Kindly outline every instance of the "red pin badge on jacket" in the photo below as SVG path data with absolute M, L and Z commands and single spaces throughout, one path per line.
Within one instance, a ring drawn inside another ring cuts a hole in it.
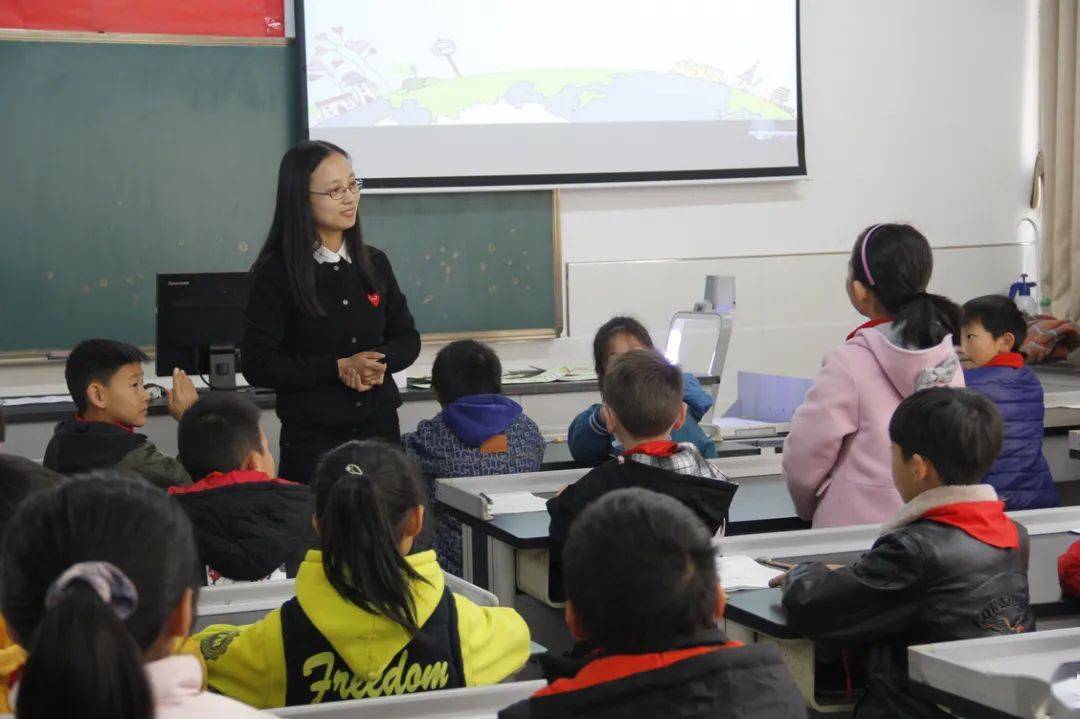
M 372 292 L 367 295 L 367 298 L 372 306 L 376 308 L 378 307 L 381 301 L 381 295 L 377 292 Z

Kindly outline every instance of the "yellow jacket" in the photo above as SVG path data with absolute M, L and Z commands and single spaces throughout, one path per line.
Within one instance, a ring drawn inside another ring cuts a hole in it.
M 392 659 L 413 639 L 398 623 L 360 608 L 337 593 L 324 575 L 321 551 L 309 551 L 296 576 L 296 596 L 304 613 L 357 677 L 376 677 L 386 671 Z M 284 707 L 286 694 L 286 671 L 281 612 L 278 608 L 257 623 L 247 626 L 211 625 L 195 636 L 207 668 L 209 686 L 216 691 L 258 708 Z M 481 607 L 458 595 L 454 595 L 466 687 L 497 683 L 519 670 L 529 657 L 530 633 L 523 619 L 511 608 Z M 424 625 L 442 599 L 446 584 L 433 550 L 407 556 L 406 560 L 426 581 L 414 581 L 412 586 L 418 625 Z
M 27 654 L 22 647 L 14 643 L 7 631 L 5 621 L 0 617 L 0 712 L 5 713 L 11 712 L 8 698 L 10 677 L 21 669 L 27 658 Z

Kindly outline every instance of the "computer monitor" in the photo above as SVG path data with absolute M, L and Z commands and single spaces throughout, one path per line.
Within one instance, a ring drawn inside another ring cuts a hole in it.
M 169 376 L 176 367 L 191 374 L 208 375 L 211 389 L 236 389 L 236 372 L 240 370 L 239 348 L 243 332 L 243 313 L 248 299 L 249 272 L 218 272 L 214 273 L 157 274 L 156 353 L 156 375 Z

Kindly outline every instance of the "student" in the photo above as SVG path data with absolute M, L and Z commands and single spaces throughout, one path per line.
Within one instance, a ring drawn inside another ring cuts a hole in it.
M 326 455 L 316 470 L 316 525 L 323 550 L 310 550 L 297 575 L 295 597 L 257 623 L 245 627 L 211 626 L 196 637 L 206 662 L 210 688 L 259 708 L 312 704 L 496 683 L 519 670 L 529 657 L 529 628 L 512 608 L 482 608 L 448 590 L 433 550 L 411 554 L 415 539 L 423 526 L 425 494 L 419 468 L 398 448 L 380 441 L 349 442 Z
M 28 459 L 12 455 L 0 454 L 0 535 L 4 531 L 19 505 L 30 495 L 50 489 L 61 483 L 64 477 Z M 10 713 L 9 689 L 26 659 L 26 651 L 11 639 L 5 621 L 0 616 L 0 712 Z
M 912 717 L 945 717 L 932 704 L 912 696 L 907 683 L 907 646 L 1033 631 L 1036 625 L 1029 601 L 1027 567 L 1030 547 L 1027 532 L 1007 517 L 993 487 L 981 483 L 1001 449 L 1003 432 L 1001 418 L 991 402 L 971 389 L 932 388 L 912 394 L 900 404 L 889 425 L 894 483 L 905 503 L 869 551 L 851 566 L 832 571 L 819 561 L 796 566 L 783 581 L 783 603 L 792 629 L 832 648 L 867 647 L 867 689 L 854 714 L 857 719 Z
M 236 719 L 267 716 L 226 698 L 201 691 L 202 673 L 197 657 L 174 655 L 177 645 L 187 637 L 193 619 L 196 555 L 190 524 L 177 504 L 134 475 L 113 470 L 94 473 L 29 498 L 16 513 L 4 535 L 0 606 L 14 636 L 26 641 L 29 657 L 14 692 L 17 719 L 51 719 L 58 717 L 149 719 L 213 718 Z
M 598 464 L 619 453 L 622 448 L 617 446 L 617 440 L 604 421 L 601 411 L 602 404 L 590 405 L 573 420 L 568 431 L 568 446 L 575 461 L 585 464 Z M 630 317 L 620 316 L 612 319 L 599 328 L 594 338 L 593 347 L 594 363 L 599 383 L 602 388 L 605 371 L 612 357 L 633 349 L 654 349 L 652 337 L 641 323 Z M 698 423 L 713 405 L 713 398 L 704 391 L 697 379 L 691 373 L 683 373 L 684 393 L 683 400 L 687 407 L 687 416 L 671 433 L 675 441 L 693 443 L 705 458 L 717 457 L 715 444 L 703 432 Z
M 1027 326 L 1023 315 L 1014 303 L 1005 296 L 990 295 L 971 300 L 963 306 L 960 352 L 966 386 L 983 393 L 994 402 L 1005 422 L 1005 436 L 1002 452 L 984 481 L 994 487 L 1009 511 L 1060 506 L 1060 499 L 1042 449 L 1044 430 L 1044 395 L 1042 385 L 1033 371 L 1024 365 L 1024 357 L 1018 352 L 1026 334 Z
M 70 352 L 65 369 L 65 379 L 78 413 L 74 417 L 58 423 L 45 452 L 44 465 L 63 474 L 79 473 L 101 468 L 115 468 L 135 471 L 158 486 L 187 485 L 192 481 L 178 460 L 162 454 L 147 437 L 133 430 L 146 424 L 150 396 L 144 387 L 142 363 L 150 360 L 144 353 L 134 346 L 107 339 L 92 339 L 80 343 Z M 177 421 L 198 398 L 194 385 L 185 373 L 177 369 L 173 375 L 174 390 L 167 393 L 169 412 Z
M 275 478 L 275 463 L 259 421 L 259 409 L 248 400 L 232 393 L 214 393 L 199 400 L 181 418 L 178 436 L 179 458 L 190 475 L 199 479 L 193 485 L 169 488 L 168 492 L 179 501 L 192 521 L 201 560 L 208 567 L 211 584 L 220 579 L 250 581 L 266 578 L 284 565 L 296 567 L 304 554 L 314 505 L 313 496 L 308 486 Z
M 952 340 L 958 334 L 959 308 L 946 298 L 926 293 L 934 262 L 927 239 L 910 225 L 880 224 L 864 229 L 855 243 L 849 264 L 847 291 L 853 307 L 869 320 L 851 333 L 846 343 L 827 354 L 822 368 L 794 417 L 783 449 L 783 469 L 799 518 L 813 521 L 814 528 L 884 522 L 903 504 L 890 478 L 888 462 L 889 444 L 887 429 L 890 417 L 900 401 L 919 389 L 939 385 L 963 386 L 963 378 Z
M 611 490 L 639 486 L 675 497 L 693 510 L 715 534 L 726 522 L 727 512 L 737 487 L 703 457 L 693 444 L 673 442 L 672 431 L 686 415 L 682 373 L 654 350 L 637 348 L 612 359 L 603 380 L 604 405 L 601 412 L 604 423 L 626 450 L 620 455 L 592 470 L 546 503 L 550 516 L 549 595 L 558 601 L 562 596 L 559 556 L 571 524 L 587 505 Z
M 717 626 L 725 607 L 725 596 L 720 586 L 711 534 L 690 509 L 674 499 L 639 488 L 613 491 L 589 506 L 572 526 L 563 556 L 567 598 L 566 623 L 574 639 L 598 648 L 583 658 L 542 662 L 550 685 L 498 714 L 502 719 L 541 719 L 560 717 L 650 717 L 797 719 L 807 716 L 804 703 L 775 645 L 763 643 L 747 645 L 728 640 Z
M 436 479 L 539 471 L 543 460 L 545 441 L 537 425 L 524 414 L 521 406 L 501 393 L 502 368 L 497 356 L 491 348 L 473 339 L 450 343 L 437 353 L 432 372 L 432 385 L 442 411 L 432 419 L 420 421 L 416 431 L 403 437 L 406 452 L 417 461 L 427 480 L 430 507 L 434 506 Z M 435 548 L 444 571 L 460 576 L 462 572 L 461 526 L 459 522 L 441 513 L 436 516 Z

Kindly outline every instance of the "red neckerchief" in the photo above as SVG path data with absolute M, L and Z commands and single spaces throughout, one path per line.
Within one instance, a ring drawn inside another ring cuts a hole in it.
M 730 641 L 725 644 L 695 647 L 667 652 L 629 655 L 617 655 L 600 658 L 587 664 L 575 677 L 559 679 L 536 692 L 532 697 L 536 698 L 575 691 L 625 678 L 633 675 L 662 669 L 686 659 L 727 648 L 734 648 L 743 646 L 742 642 Z
M 655 457 L 666 457 L 674 455 L 679 451 L 679 447 L 678 443 L 671 441 L 656 440 L 642 443 L 624 452 L 623 455 L 628 456 L 636 454 L 643 454 Z
M 134 433 L 134 428 L 133 426 L 114 421 L 106 421 L 102 423 L 111 424 L 121 428 L 130 433 Z M 77 422 L 84 423 L 94 423 L 94 421 L 84 419 L 80 414 L 75 414 L 74 417 Z
M 894 321 L 892 317 L 886 317 L 874 320 L 870 320 L 862 324 L 852 331 L 846 338 L 846 340 L 852 340 L 860 330 L 871 328 Z
M 266 473 L 252 470 L 236 470 L 228 473 L 215 472 L 191 485 L 179 486 L 172 486 L 168 488 L 168 494 L 173 495 L 195 493 L 241 484 L 262 483 L 267 483 L 283 485 L 296 485 L 297 483 L 278 478 L 271 478 Z
M 1016 525 L 1004 514 L 1005 501 L 963 502 L 938 506 L 926 512 L 921 518 L 956 527 L 978 540 L 993 547 L 1019 549 L 1019 535 Z
M 1022 354 L 1013 352 L 1007 353 L 999 353 L 983 366 L 988 367 L 1001 367 L 1022 368 L 1024 365 L 1024 358 Z

